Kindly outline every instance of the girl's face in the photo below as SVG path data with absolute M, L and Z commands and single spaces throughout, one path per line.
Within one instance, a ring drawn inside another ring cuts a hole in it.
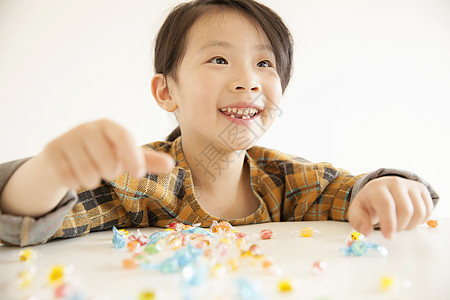
M 215 147 L 232 150 L 244 150 L 252 147 L 272 124 L 279 112 L 278 107 L 282 94 L 281 82 L 276 70 L 275 57 L 267 37 L 259 27 L 240 13 L 230 11 L 225 13 L 209 14 L 202 17 L 193 25 L 188 36 L 185 54 L 178 68 L 175 79 L 169 79 L 168 84 L 169 92 L 177 107 L 175 112 L 182 131 L 183 138 L 205 146 L 213 142 Z

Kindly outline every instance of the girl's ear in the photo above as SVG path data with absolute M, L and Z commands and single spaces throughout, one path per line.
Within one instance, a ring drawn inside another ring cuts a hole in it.
M 169 92 L 166 79 L 164 75 L 159 73 L 153 76 L 151 83 L 151 88 L 153 96 L 160 107 L 169 112 L 173 112 L 177 109 L 177 105 L 172 97 Z

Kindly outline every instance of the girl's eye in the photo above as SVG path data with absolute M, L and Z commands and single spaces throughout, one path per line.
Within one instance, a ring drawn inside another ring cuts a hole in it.
M 272 63 L 271 62 L 267 60 L 264 60 L 259 62 L 258 61 L 257 66 L 260 67 L 267 68 L 272 67 Z
M 228 64 L 228 62 L 226 61 L 227 60 L 221 57 L 215 57 L 213 58 L 209 61 L 210 63 L 221 64 Z

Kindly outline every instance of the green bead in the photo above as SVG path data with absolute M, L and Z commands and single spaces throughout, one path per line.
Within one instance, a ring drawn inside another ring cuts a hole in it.
M 154 244 L 150 244 L 145 247 L 145 252 L 149 254 L 149 255 L 153 255 L 159 253 L 160 251 L 160 247 L 158 245 Z

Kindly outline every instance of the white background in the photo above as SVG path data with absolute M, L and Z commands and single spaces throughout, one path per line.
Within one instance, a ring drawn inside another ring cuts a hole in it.
M 448 179 L 450 144 L 450 0 L 314 0 L 264 0 L 266 4 L 279 13 L 293 33 L 295 44 L 295 67 L 293 77 L 281 105 L 282 115 L 258 144 L 300 156 L 315 162 L 326 161 L 357 174 L 383 167 L 407 169 L 417 173 L 430 182 L 442 197 L 434 216 L 450 216 Z M 91 0 L 65 1 L 0 0 L 0 162 L 37 154 L 49 141 L 80 123 L 101 118 L 110 118 L 132 131 L 140 144 L 164 139 L 176 125 L 175 118 L 159 108 L 151 96 L 150 81 L 153 74 L 152 51 L 154 38 L 165 16 L 178 1 L 137 0 L 133 1 Z

